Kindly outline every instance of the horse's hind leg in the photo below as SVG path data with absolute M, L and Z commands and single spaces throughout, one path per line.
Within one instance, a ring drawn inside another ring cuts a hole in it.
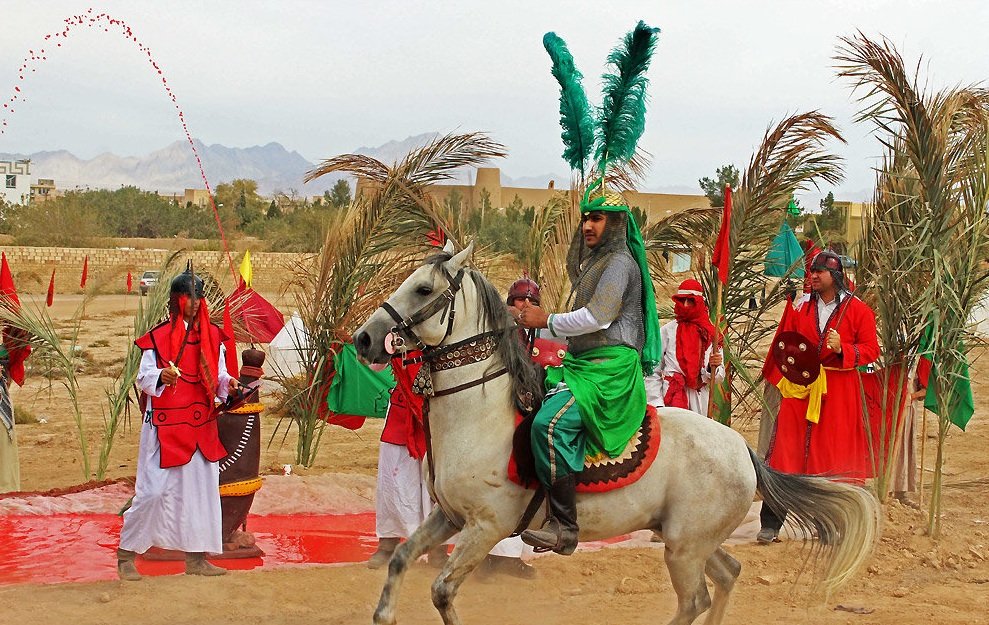
M 705 625 L 721 625 L 727 608 L 729 597 L 741 569 L 740 563 L 727 553 L 723 548 L 719 547 L 706 561 L 705 572 L 715 585 L 711 607 L 710 611 L 704 621 Z
M 409 565 L 431 549 L 453 536 L 457 530 L 445 517 L 439 507 L 436 507 L 408 540 L 397 548 L 389 563 L 387 577 L 373 619 L 374 625 L 394 625 L 396 621 L 395 614 L 398 596 L 405 573 Z
M 455 611 L 453 603 L 460 586 L 494 546 L 504 536 L 479 525 L 468 525 L 458 534 L 457 543 L 449 559 L 441 572 L 432 585 L 432 599 L 443 620 L 444 625 L 460 625 L 460 620 Z
M 689 625 L 712 604 L 704 577 L 705 563 L 709 552 L 704 553 L 689 541 L 671 541 L 668 533 L 666 537 L 665 558 L 673 587 L 678 599 L 678 611 L 668 625 Z

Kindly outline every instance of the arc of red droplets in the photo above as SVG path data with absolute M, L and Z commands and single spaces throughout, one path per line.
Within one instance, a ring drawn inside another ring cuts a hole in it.
M 202 160 L 188 127 L 184 114 L 162 70 L 154 58 L 150 48 L 138 40 L 131 27 L 123 20 L 114 18 L 105 12 L 94 14 L 94 8 L 89 8 L 85 14 L 72 16 L 63 20 L 65 25 L 63 30 L 44 35 L 44 42 L 54 41 L 56 48 L 62 48 L 62 41 L 67 39 L 73 27 L 82 26 L 89 28 L 102 26 L 104 32 L 110 32 L 111 27 L 119 28 L 122 35 L 136 44 L 141 52 L 146 55 L 149 63 L 160 77 L 164 89 L 175 107 L 179 121 L 196 160 L 203 182 L 206 187 L 210 203 L 232 274 L 236 282 L 237 277 L 229 247 L 225 236 L 212 189 L 206 175 Z M 15 84 L 11 97 L 2 106 L 3 116 L 0 120 L 0 136 L 5 134 L 8 124 L 8 115 L 14 112 L 14 104 L 19 101 L 23 103 L 27 101 L 19 84 Z M 28 69 L 32 73 L 37 71 L 35 65 L 47 60 L 47 50 L 41 47 L 37 52 L 29 49 L 28 55 L 18 69 L 18 80 L 23 82 Z

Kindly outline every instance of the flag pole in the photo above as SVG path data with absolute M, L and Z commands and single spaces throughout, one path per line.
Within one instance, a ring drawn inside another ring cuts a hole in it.
M 712 354 L 717 353 L 718 347 L 722 340 L 722 332 L 721 327 L 723 320 L 722 310 L 721 312 L 723 293 L 723 284 L 719 277 L 717 285 L 715 308 L 716 313 L 715 318 L 715 336 L 712 345 Z M 714 399 L 715 389 L 720 393 L 720 385 L 715 383 L 715 378 L 713 370 L 709 383 L 709 394 L 707 410 L 707 414 L 708 418 L 714 418 L 712 411 L 715 403 Z M 727 380 L 727 363 L 722 363 L 726 370 L 726 375 L 725 379 Z
M 918 491 L 919 505 L 923 510 L 924 500 L 924 489 L 926 449 L 927 427 L 927 411 L 926 406 L 922 404 L 921 415 L 922 422 L 921 427 L 921 448 Z M 915 470 L 914 466 L 909 468 L 911 471 Z
M 730 246 L 730 233 L 732 206 L 732 190 L 730 185 L 726 184 L 724 189 L 723 212 L 717 240 L 711 258 L 717 280 L 717 287 L 715 300 L 715 339 L 712 345 L 712 354 L 716 353 L 723 338 L 722 325 L 724 320 L 722 312 L 723 290 L 727 283 L 731 255 Z M 720 385 L 715 384 L 715 377 L 711 371 L 712 375 L 708 382 L 709 392 L 707 411 L 708 418 L 713 418 L 712 411 L 714 404 L 714 392 L 715 388 L 721 389 Z M 727 363 L 723 363 L 726 373 L 725 380 L 728 380 L 728 370 Z M 727 421 L 730 421 L 730 413 Z

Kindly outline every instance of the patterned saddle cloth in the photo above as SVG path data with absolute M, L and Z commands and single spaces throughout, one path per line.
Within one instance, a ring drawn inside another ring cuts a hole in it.
M 586 455 L 583 470 L 577 474 L 577 492 L 601 493 L 620 488 L 636 482 L 651 465 L 657 456 L 661 441 L 661 428 L 657 410 L 648 404 L 642 424 L 637 432 L 628 443 L 623 453 L 614 459 L 602 453 L 596 456 Z M 535 489 L 538 485 L 535 474 L 530 441 L 531 422 L 526 420 L 519 413 L 513 447 L 513 453 L 509 461 L 508 476 L 514 483 Z

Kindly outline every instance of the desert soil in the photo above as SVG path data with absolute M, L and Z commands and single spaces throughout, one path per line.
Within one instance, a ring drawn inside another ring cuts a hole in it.
M 809 597 L 810 577 L 796 577 L 803 555 L 798 540 L 766 547 L 748 543 L 727 548 L 744 565 L 728 611 L 727 623 L 783 623 L 897 625 L 918 623 L 989 624 L 989 440 L 989 385 L 982 360 L 973 369 L 977 412 L 967 432 L 951 431 L 946 448 L 943 536 L 935 541 L 925 534 L 926 514 L 893 502 L 885 506 L 883 536 L 866 570 L 831 598 Z M 369 623 L 385 574 L 359 564 L 235 572 L 222 578 L 160 577 L 137 583 L 106 582 L 77 584 L 8 586 L 0 589 L 0 624 L 100 624 L 138 622 L 146 625 L 274 623 L 278 624 Z M 633 548 L 580 552 L 571 557 L 550 556 L 537 558 L 538 579 L 529 582 L 503 577 L 466 581 L 456 604 L 464 622 L 505 625 L 540 623 L 548 625 L 588 622 L 654 625 L 671 619 L 677 605 L 660 549 Z M 84 481 L 77 429 L 60 382 L 34 375 L 24 388 L 15 390 L 14 401 L 41 422 L 18 425 L 23 491 L 69 487 Z M 111 387 L 129 341 L 137 296 L 101 296 L 87 305 L 80 335 L 84 368 L 80 397 L 91 454 L 95 467 L 105 408 L 104 389 Z M 356 432 L 333 428 L 326 432 L 316 463 L 310 468 L 295 467 L 296 473 L 375 473 L 381 421 L 370 421 Z M 401 624 L 440 623 L 428 590 L 435 571 L 418 564 L 407 577 L 398 611 Z M 132 416 L 131 427 L 120 432 L 114 442 L 107 478 L 134 476 L 139 421 Z M 262 457 L 262 473 L 294 462 L 295 435 L 279 433 Z M 65 295 L 50 311 L 66 330 L 79 300 Z M 742 418 L 737 426 L 753 444 L 758 427 L 757 418 Z M 935 439 L 926 439 L 927 467 L 933 466 Z M 273 432 L 278 420 L 268 415 L 264 432 Z M 924 471 L 928 486 L 932 474 Z

